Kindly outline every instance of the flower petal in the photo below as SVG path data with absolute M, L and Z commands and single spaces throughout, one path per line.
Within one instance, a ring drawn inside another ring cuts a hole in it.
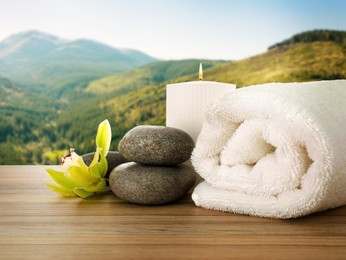
M 102 148 L 101 153 L 105 156 L 107 155 L 110 147 L 111 138 L 112 136 L 111 132 L 111 128 L 108 120 L 106 119 L 99 124 L 98 131 L 96 137 L 96 143 L 97 147 Z
M 89 192 L 82 188 L 78 187 L 77 187 L 73 189 L 73 191 L 78 197 L 85 198 L 92 196 L 94 194 L 93 192 Z
M 96 178 L 89 174 L 88 170 L 86 170 L 80 167 L 76 166 L 72 166 L 71 168 L 70 166 L 69 173 L 70 175 L 73 179 L 78 185 L 79 186 L 88 186 L 92 184 L 93 183 L 98 181 L 98 178 Z
M 50 184 L 48 183 L 44 183 L 45 185 L 53 191 L 64 196 L 71 197 L 75 197 L 76 195 L 73 191 L 62 187 L 58 187 Z
M 72 190 L 76 185 L 73 181 L 66 177 L 63 172 L 61 172 L 51 169 L 47 168 L 46 171 L 51 180 L 55 182 L 55 183 L 63 188 Z
M 94 157 L 89 167 L 89 173 L 93 176 L 97 178 L 103 178 L 105 175 L 107 171 L 108 167 L 108 163 L 106 159 L 102 153 L 100 153 L 100 150 L 102 150 L 102 148 L 97 147 Z M 100 163 L 99 161 L 100 159 Z
M 103 167 L 103 170 L 100 175 L 101 178 L 104 178 L 107 172 L 108 168 L 108 162 L 104 155 L 102 154 L 100 154 L 100 163 Z
M 105 157 L 109 151 L 111 139 L 111 128 L 108 120 L 104 120 L 99 125 L 96 140 L 96 152 L 92 162 L 89 167 L 85 163 L 82 157 L 75 153 L 73 148 L 70 149 L 70 153 L 62 159 L 61 171 L 56 171 L 52 169 L 47 169 L 48 176 L 59 186 L 55 186 L 47 183 L 47 186 L 54 191 L 65 196 L 73 197 L 77 196 L 82 198 L 86 198 L 94 194 L 94 192 L 103 191 L 107 191 L 106 179 L 104 179 L 108 168 L 108 163 Z
M 74 161 L 74 166 L 78 166 L 82 168 L 87 171 L 88 167 L 85 163 L 82 157 L 75 153 L 74 154 L 73 152 L 72 157 Z
M 106 183 L 105 179 L 101 179 L 101 180 L 97 185 L 93 185 L 86 187 L 84 187 L 82 188 L 89 192 L 94 192 L 103 191 L 106 187 Z
M 104 167 L 98 162 L 93 165 L 93 166 L 89 168 L 89 172 L 90 174 L 91 175 L 96 178 L 102 178 L 101 175 L 102 175 L 104 171 Z
M 89 168 L 93 167 L 99 160 L 100 154 L 100 150 L 102 150 L 102 148 L 98 148 L 97 146 L 97 148 L 92 161 L 90 164 Z

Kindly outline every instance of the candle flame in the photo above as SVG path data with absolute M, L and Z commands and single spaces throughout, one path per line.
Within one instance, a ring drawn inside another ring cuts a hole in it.
M 199 70 L 199 80 L 203 80 L 203 72 L 202 63 L 200 63 Z

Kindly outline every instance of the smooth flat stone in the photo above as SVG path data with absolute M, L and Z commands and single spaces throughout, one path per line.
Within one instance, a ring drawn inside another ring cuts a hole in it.
M 123 163 L 129 162 L 118 152 L 114 151 L 109 151 L 106 157 L 108 164 L 108 170 L 107 170 L 105 178 L 109 178 L 110 173 L 114 168 Z M 82 155 L 82 157 L 86 165 L 89 166 L 91 163 L 93 159 L 95 152 L 91 152 L 93 153 L 89 153 Z
M 196 176 L 194 169 L 188 165 L 182 164 L 170 167 L 142 165 L 133 162 L 129 162 L 118 166 L 111 172 L 109 180 L 110 187 L 115 195 L 120 198 L 129 202 L 144 205 L 159 205 L 174 201 L 180 198 L 195 184 Z
M 187 133 L 179 129 L 170 127 L 144 125 L 146 126 L 138 126 L 129 131 L 122 139 L 119 143 L 118 150 L 125 158 L 131 161 L 143 164 L 154 165 L 174 165 L 182 163 L 190 159 L 194 146 L 194 141 Z

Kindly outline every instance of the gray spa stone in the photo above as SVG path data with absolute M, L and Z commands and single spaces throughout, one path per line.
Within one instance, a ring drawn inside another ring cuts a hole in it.
M 174 201 L 182 197 L 195 183 L 195 172 L 192 167 L 184 164 L 169 167 L 161 166 L 155 166 L 143 165 L 132 162 L 130 162 L 118 166 L 111 172 L 109 180 L 110 187 L 116 196 L 122 199 L 136 204 L 151 205 L 159 205 Z
M 114 151 L 109 151 L 106 157 L 108 164 L 108 169 L 105 178 L 109 178 L 110 172 L 117 166 L 123 163 L 129 162 L 118 152 Z M 89 166 L 93 159 L 95 152 L 91 152 L 93 153 L 89 153 L 82 155 L 82 157 L 86 165 Z
M 143 164 L 154 165 L 174 165 L 182 163 L 188 160 L 191 156 L 192 151 L 194 148 L 194 142 L 190 135 L 180 129 L 162 126 L 142 125 L 144 126 L 138 126 L 130 130 L 122 139 L 119 143 L 118 150 L 125 158 L 131 161 Z

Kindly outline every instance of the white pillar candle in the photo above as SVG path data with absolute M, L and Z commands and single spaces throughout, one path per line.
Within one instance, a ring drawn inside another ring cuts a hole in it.
M 201 130 L 203 123 L 205 110 L 208 104 L 213 101 L 220 98 L 227 93 L 235 90 L 236 86 L 234 84 L 230 84 L 208 81 L 191 81 L 193 82 L 188 82 L 173 84 L 168 84 L 166 88 L 166 126 L 178 128 L 188 133 L 193 139 L 196 142 L 198 136 Z

